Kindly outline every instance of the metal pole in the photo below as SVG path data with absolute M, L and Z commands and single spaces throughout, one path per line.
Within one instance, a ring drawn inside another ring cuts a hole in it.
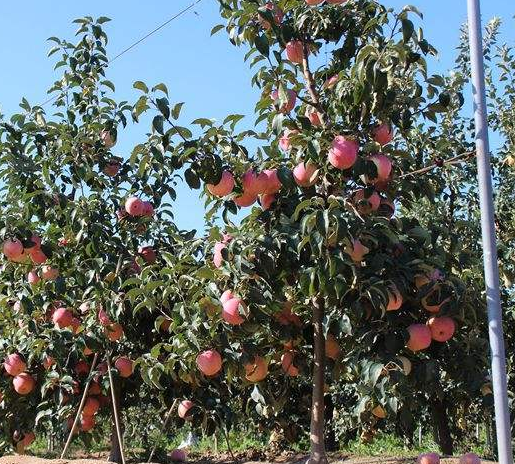
M 480 0 L 468 0 L 468 19 L 472 82 L 474 102 L 477 162 L 481 217 L 482 238 L 484 258 L 484 267 L 489 325 L 489 334 L 491 354 L 491 364 L 499 460 L 499 464 L 513 464 L 513 454 L 511 440 L 510 415 L 508 403 L 505 352 L 502 323 L 502 315 L 499 285 L 499 275 L 495 232 L 494 211 L 488 131 L 482 39 L 482 30 L 480 12 Z

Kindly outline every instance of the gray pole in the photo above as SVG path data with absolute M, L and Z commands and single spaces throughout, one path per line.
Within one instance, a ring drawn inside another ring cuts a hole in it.
M 513 464 L 513 456 L 511 440 L 510 415 L 508 403 L 505 352 L 502 323 L 502 313 L 500 300 L 499 277 L 495 231 L 494 212 L 490 159 L 486 102 L 480 9 L 480 0 L 468 0 L 468 16 L 471 68 L 474 103 L 478 176 L 481 216 L 482 238 L 484 257 L 484 267 L 488 313 L 491 356 L 491 363 L 499 460 L 499 464 Z

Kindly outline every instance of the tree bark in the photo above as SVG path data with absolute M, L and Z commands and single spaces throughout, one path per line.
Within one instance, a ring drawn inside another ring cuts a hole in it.
M 325 356 L 325 339 L 323 329 L 324 307 L 324 302 L 322 298 L 315 298 L 313 301 L 314 307 L 313 316 L 314 338 L 314 357 L 312 383 L 312 402 L 311 417 L 310 438 L 311 452 L 307 464 L 327 464 L 327 459 L 324 438 L 324 378 Z
M 122 457 L 120 444 L 118 440 L 114 418 L 114 414 L 113 412 L 111 423 L 111 446 L 109 458 L 108 460 L 118 464 L 122 464 Z M 120 406 L 120 401 L 121 387 L 119 379 L 115 379 L 114 381 L 116 404 L 118 411 L 121 411 Z M 122 430 L 123 434 L 123 426 L 121 424 Z
M 326 432 L 325 445 L 327 451 L 337 451 L 337 443 L 334 424 L 334 403 L 331 395 L 327 394 L 324 398 L 325 410 L 325 426 Z
M 453 455 L 454 445 L 449 426 L 449 421 L 447 413 L 447 408 L 445 402 L 437 399 L 431 401 L 431 413 L 433 421 L 433 428 L 435 439 L 440 448 L 441 452 L 445 455 Z

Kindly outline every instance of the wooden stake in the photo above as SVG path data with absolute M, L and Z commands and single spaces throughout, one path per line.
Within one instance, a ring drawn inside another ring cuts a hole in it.
M 95 353 L 90 369 L 87 382 L 86 383 L 79 407 L 69 434 L 60 458 L 63 460 L 73 437 L 73 435 L 79 421 L 80 415 L 81 414 L 86 401 L 87 395 L 91 381 L 91 375 L 95 368 L 98 357 L 98 353 Z
M 120 447 L 120 453 L 122 461 L 122 464 L 126 463 L 125 459 L 124 448 L 122 440 L 122 437 L 119 420 L 119 414 L 117 405 L 113 378 L 109 352 L 106 356 L 107 363 L 110 386 L 113 411 L 114 418 L 119 447 Z
M 179 399 L 175 399 L 172 405 L 167 412 L 161 428 L 161 434 L 163 434 L 167 426 L 172 413 Z M 154 455 L 157 448 L 157 443 L 155 443 L 148 458 L 147 463 L 150 463 Z

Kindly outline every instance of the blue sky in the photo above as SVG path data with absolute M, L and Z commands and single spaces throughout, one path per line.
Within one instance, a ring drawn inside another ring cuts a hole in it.
M 231 46 L 223 32 L 210 38 L 210 29 L 219 22 L 217 0 L 203 0 L 194 10 L 177 20 L 113 63 L 107 74 L 117 87 L 116 99 L 134 101 L 136 94 L 131 85 L 136 80 L 142 80 L 150 84 L 165 82 L 170 90 L 170 101 L 185 101 L 184 124 L 198 117 L 222 118 L 229 113 L 253 114 L 256 91 L 250 87 L 251 74 L 243 60 L 244 51 Z M 146 1 L 125 0 L 51 1 L 30 0 L 25 2 L 3 2 L 0 18 L 0 111 L 7 115 L 18 111 L 18 103 L 23 96 L 34 104 L 46 100 L 46 90 L 56 77 L 53 71 L 53 60 L 45 57 L 50 45 L 45 41 L 50 35 L 72 39 L 75 28 L 70 22 L 75 18 L 86 15 L 110 17 L 113 21 L 106 26 L 110 39 L 109 54 L 114 55 L 189 4 L 193 0 Z M 451 66 L 458 40 L 460 26 L 466 19 L 466 0 L 414 0 L 410 1 L 382 0 L 386 5 L 398 9 L 408 3 L 415 5 L 424 13 L 423 27 L 427 38 L 440 52 L 439 59 L 429 64 L 430 72 L 443 72 Z M 184 229 L 203 228 L 203 207 L 195 192 L 180 188 L 175 210 L 177 224 Z M 483 17 L 485 21 L 495 15 L 505 19 L 504 32 L 506 37 L 513 36 L 515 6 L 512 0 L 483 0 Z M 119 154 L 127 154 L 133 145 L 141 141 L 147 127 L 130 127 L 121 135 L 117 150 Z

